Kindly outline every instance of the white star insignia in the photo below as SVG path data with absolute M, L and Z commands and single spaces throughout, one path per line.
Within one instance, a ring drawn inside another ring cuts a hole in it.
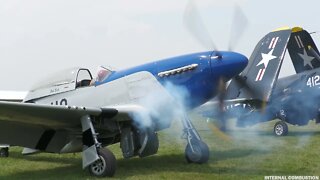
M 304 66 L 309 65 L 312 69 L 313 67 L 313 66 L 311 62 L 314 58 L 315 57 L 309 56 L 308 55 L 305 49 L 304 50 L 303 54 L 299 53 L 297 54 L 303 59 L 304 63 Z
M 261 53 L 262 56 L 262 60 L 255 66 L 258 66 L 262 64 L 264 64 L 264 67 L 267 68 L 269 61 L 278 57 L 274 56 L 273 54 L 272 56 L 274 49 L 272 49 L 268 52 L 270 53 L 264 54 L 266 53 Z

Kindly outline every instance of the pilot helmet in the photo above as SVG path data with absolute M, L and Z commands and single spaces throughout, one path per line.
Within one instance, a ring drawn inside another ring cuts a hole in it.
M 100 82 L 104 80 L 108 73 L 109 72 L 105 69 L 101 69 L 101 71 L 100 69 L 97 75 L 97 81 L 101 81 Z

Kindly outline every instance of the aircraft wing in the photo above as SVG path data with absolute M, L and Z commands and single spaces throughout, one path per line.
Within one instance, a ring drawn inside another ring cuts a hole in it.
M 76 127 L 80 125 L 80 118 L 85 115 L 100 116 L 100 115 L 105 116 L 116 121 L 122 121 L 131 120 L 131 115 L 135 113 L 140 114 L 146 112 L 144 108 L 138 105 L 124 105 L 101 107 L 87 107 L 65 106 L 59 106 L 38 104 L 28 103 L 4 102 L 0 101 L 0 122 L 7 121 L 11 123 L 20 123 L 32 125 L 43 126 L 54 128 L 71 128 Z
M 288 44 L 288 51 L 289 53 L 295 69 L 296 73 L 299 73 L 304 71 L 313 69 L 318 68 L 320 67 L 320 55 L 318 50 L 310 34 L 305 30 L 299 27 L 295 27 L 292 31 L 293 31 L 289 41 Z
M 19 102 L 24 101 L 22 100 L 26 97 L 27 93 L 28 92 L 22 91 L 0 91 L 0 101 L 6 101 Z
M 82 116 L 87 115 L 94 115 L 96 116 L 101 114 L 102 110 L 99 108 L 91 108 L 64 106 L 42 105 L 38 104 L 28 103 L 4 102 L 0 102 L 0 121 L 6 121 L 26 124 L 47 126 L 56 128 L 57 127 L 72 127 L 80 124 L 79 120 Z
M 6 102 L 0 101 L 0 144 L 8 144 L 31 148 L 33 149 L 44 150 L 48 152 L 60 152 L 73 135 L 81 134 L 82 130 L 81 123 L 81 117 L 88 115 L 97 117 L 98 116 L 103 116 L 108 118 L 108 120 L 119 121 L 131 120 L 132 114 L 136 113 L 137 114 L 142 112 L 143 108 L 137 105 L 128 105 L 109 107 L 82 107 L 58 106 L 28 103 Z

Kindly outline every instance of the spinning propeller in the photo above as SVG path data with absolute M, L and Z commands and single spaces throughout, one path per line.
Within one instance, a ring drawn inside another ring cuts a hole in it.
M 213 49 L 213 54 L 210 56 L 218 56 L 219 59 L 222 59 L 222 55 L 215 44 L 212 38 L 201 17 L 198 9 L 195 3 L 191 0 L 187 4 L 184 14 L 183 18 L 183 22 L 186 28 L 192 35 L 201 45 L 207 49 Z M 248 20 L 239 6 L 235 4 L 234 8 L 234 12 L 231 29 L 228 47 L 228 51 L 232 51 L 237 44 L 239 40 L 243 34 L 248 24 Z M 226 123 L 225 104 L 224 102 L 226 93 L 226 82 L 222 76 L 219 81 L 217 99 L 218 97 L 219 105 L 218 111 L 220 118 L 221 127 L 220 129 L 213 126 L 209 125 L 212 130 L 219 136 L 224 139 L 226 138 L 223 132 L 221 132 L 225 130 Z
M 219 53 L 217 46 L 215 45 L 213 40 L 201 17 L 198 9 L 194 1 L 190 0 L 188 3 L 184 12 L 183 19 L 183 23 L 186 28 L 200 44 L 204 47 L 208 49 L 213 49 L 218 55 Z M 235 5 L 234 8 L 234 12 L 231 29 L 228 47 L 228 51 L 232 51 L 237 44 L 239 40 L 243 34 L 248 24 L 248 21 L 246 17 L 240 7 L 241 6 Z

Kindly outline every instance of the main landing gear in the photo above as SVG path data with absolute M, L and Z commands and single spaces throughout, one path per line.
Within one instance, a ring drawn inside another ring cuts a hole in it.
M 102 148 L 99 148 L 98 151 L 99 159 L 97 160 L 89 166 L 89 171 L 91 175 L 99 177 L 104 177 L 106 176 L 111 177 L 114 175 L 116 168 L 116 159 L 112 152 L 110 150 Z
M 188 163 L 196 163 L 200 164 L 205 163 L 209 160 L 209 149 L 207 145 L 202 141 L 200 136 L 193 125 L 189 118 L 185 115 L 182 121 L 184 127 L 183 131 L 183 135 L 182 137 L 187 140 L 188 143 L 185 149 L 185 157 Z
M 284 121 L 281 121 L 277 122 L 274 126 L 274 134 L 277 136 L 286 136 L 288 133 L 288 126 Z
M 285 110 L 281 109 L 277 115 L 277 117 L 282 121 L 278 121 L 274 126 L 274 134 L 277 136 L 286 136 L 288 133 L 288 126 L 285 121 L 287 116 Z
M 98 177 L 104 177 L 106 176 L 111 177 L 115 174 L 116 168 L 116 159 L 113 153 L 109 150 L 105 148 L 101 147 L 101 145 L 98 141 L 97 136 L 98 134 L 96 133 L 91 121 L 90 116 L 84 116 L 81 118 L 82 132 L 83 151 L 82 155 L 83 165 L 83 169 L 88 168 L 91 175 Z

